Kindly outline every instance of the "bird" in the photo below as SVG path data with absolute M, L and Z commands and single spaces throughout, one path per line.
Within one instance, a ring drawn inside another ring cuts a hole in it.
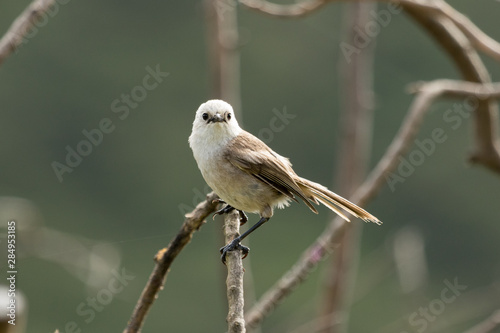
M 260 220 L 245 232 L 220 249 L 221 259 L 225 265 L 227 252 L 236 250 L 240 250 L 244 259 L 249 254 L 249 248 L 242 245 L 241 241 L 271 218 L 275 208 L 281 209 L 287 207 L 293 201 L 303 201 L 313 213 L 319 213 L 314 205 L 323 204 L 346 221 L 351 221 L 342 210 L 367 222 L 382 224 L 380 220 L 368 212 L 322 185 L 298 176 L 293 169 L 289 159 L 278 154 L 258 138 L 240 127 L 230 104 L 222 100 L 213 99 L 201 104 L 196 112 L 191 134 L 188 140 L 198 167 L 205 181 L 218 196 L 221 203 L 226 205 L 215 213 L 214 216 L 228 213 L 236 209 L 239 213 L 241 225 L 248 220 L 245 212 L 260 214 Z

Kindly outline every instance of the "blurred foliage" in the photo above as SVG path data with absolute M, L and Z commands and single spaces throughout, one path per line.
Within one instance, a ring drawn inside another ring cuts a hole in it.
M 20 258 L 18 287 L 29 300 L 28 332 L 68 332 L 67 323 L 74 321 L 83 332 L 120 332 L 124 327 L 153 266 L 153 255 L 175 235 L 183 219 L 181 207 L 192 206 L 206 186 L 198 170 L 187 143 L 196 108 L 211 97 L 206 31 L 202 2 L 178 1 L 70 1 L 62 5 L 0 68 L 1 119 L 0 124 L 0 196 L 25 198 L 38 208 L 38 224 L 83 238 L 88 246 L 107 243 L 121 251 L 121 266 L 135 278 L 90 320 L 76 311 L 81 303 L 97 295 L 103 289 L 91 288 L 54 262 L 27 252 Z M 464 162 L 472 144 L 470 119 L 454 131 L 443 119 L 443 113 L 459 100 L 434 104 L 419 134 L 419 139 L 429 138 L 434 128 L 442 128 L 448 137 L 415 171 L 392 191 L 386 186 L 368 208 L 385 223 L 381 226 L 365 225 L 360 272 L 356 291 L 365 290 L 354 304 L 351 320 L 352 332 L 415 332 L 417 327 L 409 325 L 408 316 L 439 296 L 445 279 L 458 281 L 468 286 L 467 292 L 485 296 L 466 306 L 464 297 L 449 305 L 433 324 L 455 323 L 460 313 L 482 303 L 485 309 L 464 317 L 444 332 L 467 328 L 485 316 L 499 303 L 499 177 L 482 168 L 469 168 Z M 298 20 L 278 20 L 240 8 L 242 99 L 245 129 L 256 134 L 268 125 L 275 108 L 297 116 L 280 132 L 275 134 L 270 145 L 280 153 L 291 158 L 298 174 L 336 189 L 331 182 L 336 160 L 339 104 L 337 67 L 342 58 L 340 24 L 343 4 L 335 3 L 312 15 Z M 144 331 L 223 332 L 225 327 L 224 267 L 220 264 L 218 250 L 222 243 L 221 220 L 208 221 L 173 265 L 164 289 L 148 317 Z M 377 37 L 375 83 L 376 103 L 371 166 L 377 162 L 396 132 L 412 99 L 403 88 L 412 81 L 459 77 L 456 71 L 438 47 L 404 14 L 393 16 Z M 330 216 L 325 208 L 315 217 L 302 205 L 294 205 L 287 210 L 277 212 L 271 223 L 251 236 L 250 258 L 256 293 L 260 296 L 296 259 L 301 252 L 322 231 Z M 414 294 L 402 294 L 391 254 L 394 235 L 403 227 L 415 226 L 424 236 L 429 282 Z M 265 331 L 285 332 L 315 317 L 324 277 L 321 268 L 265 321 Z M 51 165 L 55 161 L 65 163 L 67 145 L 74 150 L 85 137 L 82 130 L 92 131 L 107 117 L 114 126 L 71 173 L 64 173 L 60 183 Z M 495 39 L 500 40 L 498 25 L 499 2 L 458 0 L 451 3 Z M 170 74 L 122 119 L 112 109 L 113 101 L 141 86 L 149 68 L 157 67 Z M 7 0 L 1 4 L 0 31 L 4 32 L 29 2 L 25 0 Z M 500 75 L 497 62 L 486 61 L 494 80 Z M 53 257 L 75 250 L 70 246 Z

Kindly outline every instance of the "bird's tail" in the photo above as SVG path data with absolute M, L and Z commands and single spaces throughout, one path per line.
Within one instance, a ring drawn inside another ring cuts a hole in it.
M 341 210 L 342 209 L 359 218 L 367 222 L 373 222 L 377 224 L 383 224 L 380 220 L 363 209 L 344 198 L 332 192 L 325 187 L 317 183 L 301 178 L 299 178 L 296 182 L 307 197 L 313 202 L 317 204 L 321 203 L 326 206 L 348 222 L 350 221 Z

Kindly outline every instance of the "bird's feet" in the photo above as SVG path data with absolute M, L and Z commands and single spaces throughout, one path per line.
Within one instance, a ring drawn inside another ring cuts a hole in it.
M 219 203 L 226 204 L 223 208 L 222 208 L 218 210 L 213 214 L 212 218 L 215 219 L 215 216 L 224 214 L 229 213 L 235 209 L 235 208 L 229 205 L 227 205 L 224 201 L 220 199 L 217 199 L 213 201 L 213 203 L 217 202 Z
M 215 216 L 224 214 L 229 213 L 235 209 L 235 208 L 229 205 L 224 201 L 220 199 L 217 199 L 212 202 L 214 203 L 220 203 L 225 204 L 227 205 L 217 211 L 213 214 L 212 218 L 215 219 Z M 244 224 L 248 221 L 248 217 L 247 216 L 243 211 L 239 210 L 237 210 L 239 214 L 240 218 L 240 226 Z
M 250 250 L 249 248 L 240 244 L 240 240 L 236 237 L 234 240 L 225 246 L 220 249 L 222 263 L 225 265 L 226 263 L 226 258 L 227 252 L 237 250 L 241 250 L 243 256 L 242 259 L 246 258 Z

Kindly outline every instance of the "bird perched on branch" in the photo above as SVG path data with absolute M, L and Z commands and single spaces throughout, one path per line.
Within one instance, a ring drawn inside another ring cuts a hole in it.
M 260 214 L 260 220 L 245 232 L 220 250 L 224 264 L 227 251 L 241 250 L 245 258 L 249 251 L 248 247 L 241 245 L 242 240 L 272 217 L 274 208 L 285 208 L 292 200 L 298 202 L 297 198 L 301 199 L 314 213 L 318 213 L 313 204 L 323 204 L 345 220 L 349 221 L 343 210 L 360 219 L 380 224 L 379 220 L 368 212 L 319 184 L 300 177 L 294 172 L 288 159 L 279 155 L 258 138 L 240 128 L 236 119 L 231 105 L 221 100 L 210 100 L 200 106 L 196 113 L 189 142 L 198 166 L 206 182 L 215 192 L 226 206 L 215 213 L 219 215 L 230 212 L 235 209 L 239 211 L 242 223 L 247 222 L 245 212 Z

